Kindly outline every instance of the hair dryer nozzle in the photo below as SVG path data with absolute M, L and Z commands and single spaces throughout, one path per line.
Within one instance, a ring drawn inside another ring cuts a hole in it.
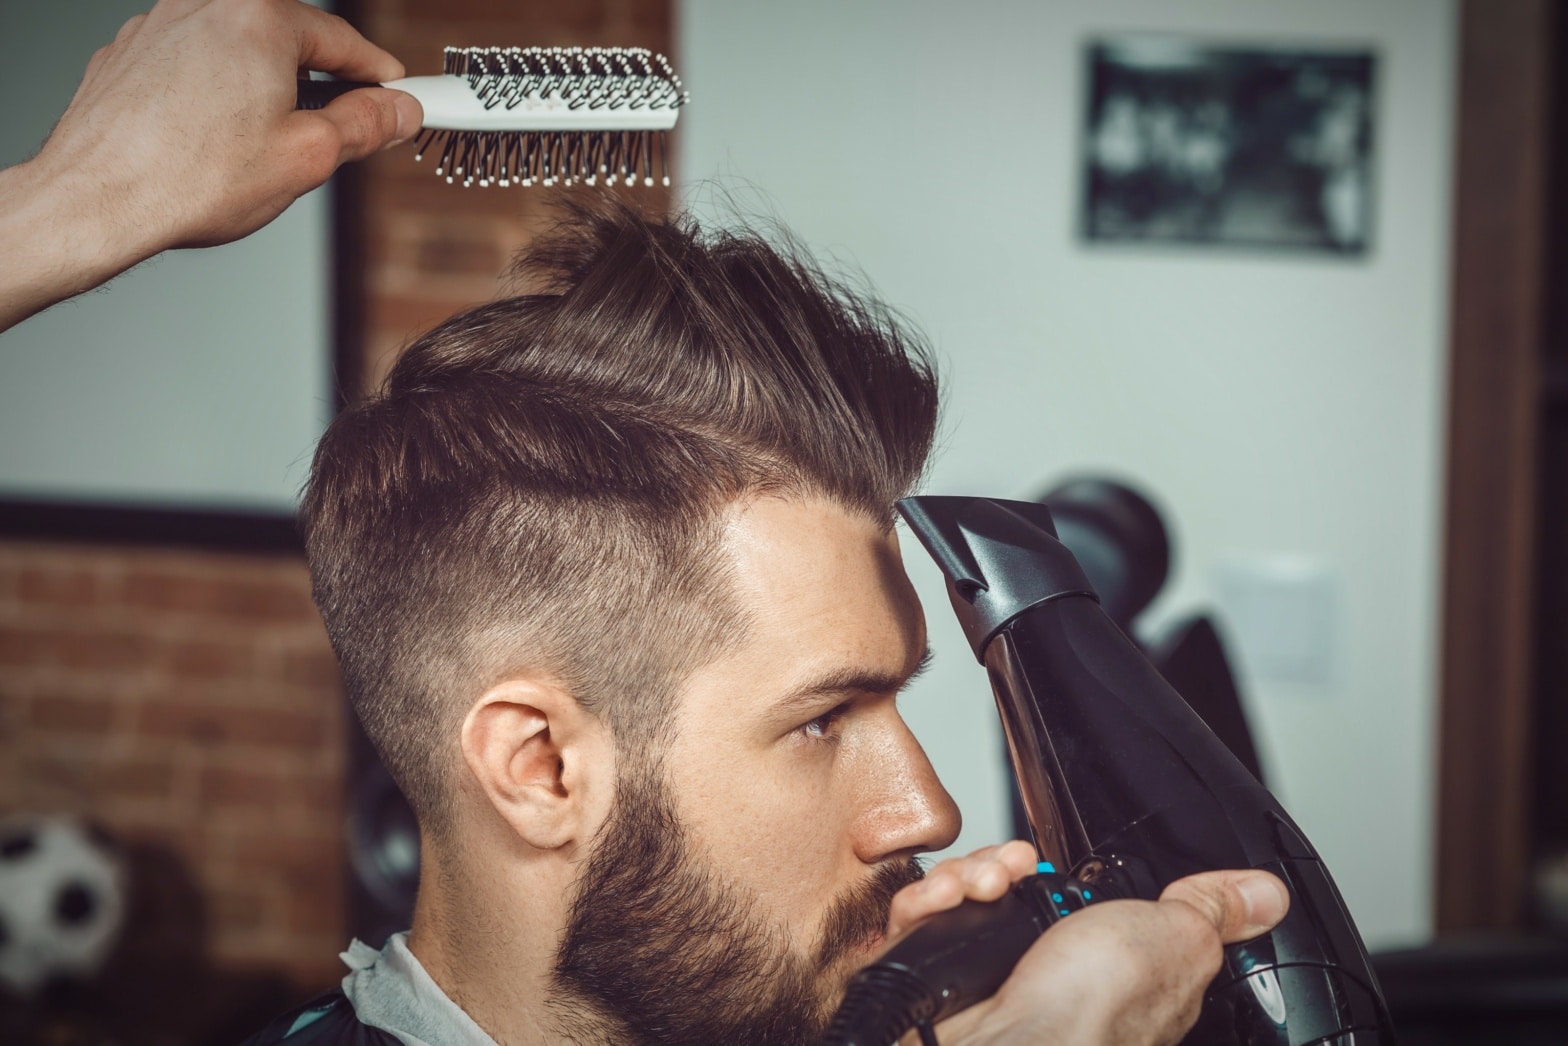
M 1073 554 L 1058 540 L 1049 510 L 1043 504 L 957 496 L 920 496 L 903 499 L 896 506 L 914 533 L 945 573 L 952 605 L 977 659 L 983 662 L 986 645 L 997 632 L 1024 610 L 1052 599 L 1073 595 L 1098 598 Z

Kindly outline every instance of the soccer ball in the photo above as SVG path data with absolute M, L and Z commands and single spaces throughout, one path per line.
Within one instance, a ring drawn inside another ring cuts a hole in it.
M 119 934 L 125 915 L 125 873 L 116 856 L 77 822 L 65 817 L 23 814 L 0 818 L 0 985 L 25 996 L 55 978 L 88 979 L 107 958 Z

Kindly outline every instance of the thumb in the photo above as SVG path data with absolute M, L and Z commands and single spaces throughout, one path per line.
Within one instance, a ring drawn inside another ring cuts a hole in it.
M 1159 900 L 1182 902 L 1196 909 L 1211 922 L 1223 942 L 1227 944 L 1250 939 L 1270 930 L 1282 920 L 1288 910 L 1290 902 L 1289 893 L 1282 881 L 1270 873 L 1258 870 L 1225 870 L 1197 874 L 1172 882 L 1163 892 Z
M 339 148 L 338 163 L 362 159 L 383 148 L 406 141 L 419 132 L 423 119 L 423 110 L 416 98 L 404 92 L 383 88 L 366 88 L 347 92 L 314 114 L 331 122 L 338 134 Z

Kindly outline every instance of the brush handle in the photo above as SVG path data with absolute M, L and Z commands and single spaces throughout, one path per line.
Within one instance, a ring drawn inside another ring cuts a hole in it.
M 336 98 L 356 89 L 382 86 L 377 83 L 369 82 L 316 80 L 301 78 L 297 80 L 297 96 L 295 109 L 300 110 L 318 110 L 323 108 Z
M 485 78 L 475 75 L 443 74 L 407 77 L 382 84 L 342 81 L 297 80 L 297 109 L 319 109 L 346 92 L 367 87 L 386 87 L 412 94 L 424 108 L 424 128 L 450 131 L 551 132 L 628 132 L 668 130 L 674 126 L 683 97 L 667 81 L 654 77 L 603 77 L 592 88 L 606 95 L 601 105 L 586 101 L 555 85 L 543 93 L 526 77 L 508 74 Z M 650 103 L 647 94 L 659 90 L 666 104 Z

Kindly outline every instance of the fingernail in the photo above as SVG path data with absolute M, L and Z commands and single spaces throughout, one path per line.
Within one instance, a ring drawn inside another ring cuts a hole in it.
M 411 138 L 419 131 L 423 117 L 422 108 L 417 100 L 408 94 L 399 92 L 395 100 L 397 119 L 394 143 L 401 143 Z
M 1289 896 L 1285 886 L 1275 877 L 1266 873 L 1261 873 L 1241 879 L 1236 885 L 1247 905 L 1247 920 L 1249 925 L 1263 929 L 1271 928 L 1281 920 L 1288 910 Z

